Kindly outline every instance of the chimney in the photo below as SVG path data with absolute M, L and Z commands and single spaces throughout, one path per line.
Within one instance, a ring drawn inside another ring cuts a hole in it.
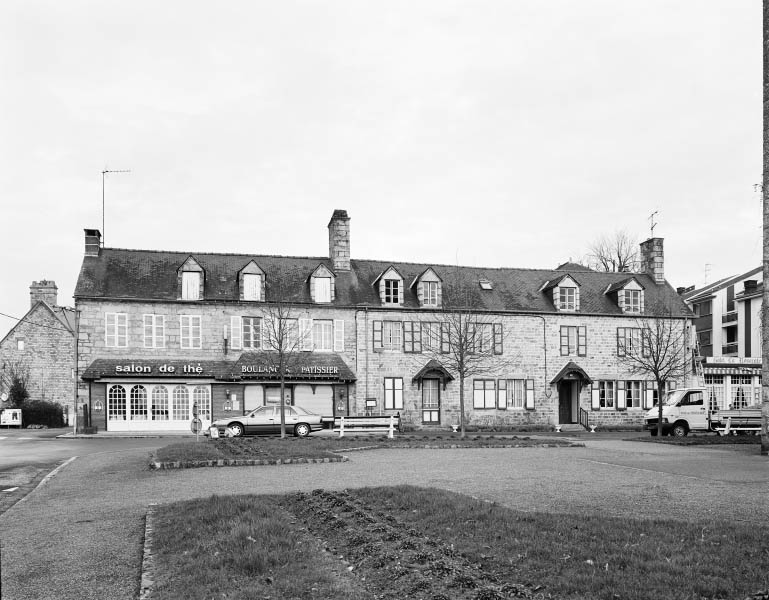
M 335 271 L 350 271 L 351 267 L 350 262 L 350 241 L 349 218 L 346 210 L 337 209 L 334 212 L 328 225 L 329 233 L 329 256 Z
M 663 238 L 651 238 L 640 244 L 641 260 L 641 272 L 649 274 L 657 285 L 665 285 L 664 265 Z
M 101 244 L 101 234 L 99 230 L 93 229 L 85 229 L 85 256 L 99 256 Z
M 758 284 L 757 280 L 744 280 L 744 292 L 747 294 L 757 292 Z
M 55 306 L 57 303 L 57 287 L 54 281 L 42 280 L 38 282 L 32 282 L 30 289 L 30 301 L 31 309 L 40 301 L 46 302 L 50 306 Z

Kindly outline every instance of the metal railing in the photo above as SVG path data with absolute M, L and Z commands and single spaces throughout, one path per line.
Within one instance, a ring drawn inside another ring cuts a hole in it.
M 725 355 L 730 354 L 734 354 L 738 353 L 739 347 L 739 343 L 729 343 L 722 346 L 722 354 Z
M 589 431 L 590 428 L 589 423 L 589 412 L 581 407 L 579 409 L 579 424 Z
M 738 320 L 738 313 L 736 312 L 733 312 L 722 315 L 722 323 L 726 323 L 735 322 Z

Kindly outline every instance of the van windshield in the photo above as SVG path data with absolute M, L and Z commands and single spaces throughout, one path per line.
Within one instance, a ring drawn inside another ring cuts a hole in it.
M 673 406 L 677 405 L 682 396 L 683 392 L 679 390 L 670 390 L 666 395 L 663 404 L 667 406 Z

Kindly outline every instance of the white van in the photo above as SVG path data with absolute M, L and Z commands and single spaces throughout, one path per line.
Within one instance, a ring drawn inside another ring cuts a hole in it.
M 704 388 L 683 388 L 669 391 L 663 401 L 662 424 L 662 435 L 685 436 L 691 431 L 711 431 L 711 419 L 710 408 L 707 401 L 708 395 Z M 659 407 L 655 406 L 645 414 L 645 429 L 649 430 L 652 436 L 656 436 L 658 429 Z

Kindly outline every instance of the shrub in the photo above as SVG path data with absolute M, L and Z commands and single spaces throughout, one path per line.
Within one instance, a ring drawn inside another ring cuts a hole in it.
M 58 403 L 41 400 L 36 400 L 34 401 L 26 401 L 22 406 L 22 417 L 24 426 L 33 425 L 42 425 L 54 428 L 64 426 L 62 407 Z

